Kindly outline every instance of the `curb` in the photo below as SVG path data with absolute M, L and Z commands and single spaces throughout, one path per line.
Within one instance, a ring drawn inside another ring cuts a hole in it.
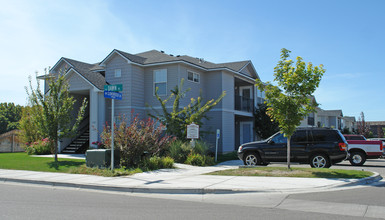
M 62 187 L 82 189 L 99 190 L 115 192 L 136 193 L 171 194 L 194 194 L 198 195 L 211 194 L 226 194 L 249 193 L 273 193 L 296 192 L 309 191 L 309 189 L 305 190 L 301 188 L 295 189 L 259 190 L 253 189 L 226 189 L 204 188 L 156 188 L 134 187 L 125 187 L 102 185 L 82 184 L 57 182 L 37 180 L 31 180 L 12 178 L 0 177 L 0 181 L 5 183 L 9 182 L 49 186 L 56 187 Z M 368 185 L 380 181 L 383 177 L 374 171 L 374 175 L 373 176 L 357 180 L 357 181 L 347 183 L 337 184 L 321 187 L 317 187 L 313 188 L 314 190 L 327 189 L 341 187 L 363 185 Z

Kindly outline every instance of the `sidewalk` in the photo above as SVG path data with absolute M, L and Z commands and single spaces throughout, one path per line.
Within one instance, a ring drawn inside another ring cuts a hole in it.
M 251 192 L 295 192 L 324 190 L 349 185 L 362 185 L 380 181 L 383 178 L 378 174 L 368 178 L 358 180 L 348 179 L 299 178 L 265 177 L 256 177 L 203 175 L 203 174 L 219 170 L 236 168 L 240 165 L 241 161 L 229 161 L 218 165 L 210 167 L 198 167 L 182 164 L 175 164 L 179 169 L 166 169 L 136 174 L 131 176 L 119 177 L 103 177 L 90 175 L 74 174 L 11 170 L 0 169 L 0 181 L 5 182 L 14 182 L 78 188 L 141 193 L 162 193 L 185 194 L 228 193 Z

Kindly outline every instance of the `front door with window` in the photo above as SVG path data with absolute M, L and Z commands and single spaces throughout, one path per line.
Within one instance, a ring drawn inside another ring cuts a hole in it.
M 250 142 L 254 140 L 253 137 L 253 123 L 250 121 L 246 122 L 240 122 L 240 144 L 246 143 Z

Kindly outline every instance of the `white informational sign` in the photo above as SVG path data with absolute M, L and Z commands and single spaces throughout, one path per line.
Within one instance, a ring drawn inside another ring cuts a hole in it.
M 193 124 L 187 125 L 187 139 L 199 139 L 199 125 L 192 123 Z

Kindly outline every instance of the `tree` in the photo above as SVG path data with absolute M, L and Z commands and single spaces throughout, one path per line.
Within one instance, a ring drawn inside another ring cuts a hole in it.
M 357 123 L 357 128 L 358 134 L 360 134 L 368 138 L 369 136 L 370 138 L 371 134 L 369 123 L 368 125 L 365 120 L 364 112 L 362 112 L 361 111 L 360 116 Z
M 311 100 L 311 96 L 316 89 L 318 87 L 324 72 L 323 65 L 313 67 L 312 63 L 306 64 L 301 57 L 297 56 L 295 66 L 294 65 L 294 60 L 288 59 L 291 52 L 284 48 L 281 51 L 281 58 L 274 70 L 275 81 L 279 86 L 272 85 L 270 82 L 264 84 L 258 78 L 256 81 L 256 85 L 260 90 L 265 91 L 265 103 L 268 105 L 267 112 L 271 119 L 277 122 L 285 137 L 287 137 L 287 161 L 288 169 L 290 169 L 290 145 L 291 137 L 294 133 L 296 129 L 300 124 L 301 120 L 308 114 L 316 111 L 317 104 Z
M 260 138 L 265 139 L 269 137 L 275 133 L 279 131 L 279 127 L 277 123 L 271 119 L 267 113 L 267 105 L 265 104 L 259 104 L 254 113 L 255 123 L 256 134 L 260 137 Z
M 0 134 L 16 129 L 17 129 L 18 125 L 18 122 L 21 118 L 23 107 L 24 106 L 16 105 L 13 103 L 0 103 Z
M 155 95 L 160 104 L 161 104 L 162 114 L 153 115 L 149 114 L 150 117 L 157 119 L 164 125 L 166 126 L 166 130 L 168 134 L 176 136 L 179 140 L 187 140 L 187 125 L 194 123 L 200 126 L 202 125 L 201 120 L 204 118 L 209 119 L 205 116 L 207 112 L 220 102 L 226 93 L 223 91 L 219 98 L 214 101 L 214 99 L 208 100 L 202 107 L 202 99 L 200 95 L 197 99 L 192 98 L 189 104 L 181 109 L 180 105 L 180 101 L 190 89 L 190 88 L 183 91 L 182 88 L 184 83 L 184 79 L 182 78 L 179 86 L 175 86 L 171 93 L 169 97 L 164 100 L 163 101 L 157 93 L 158 89 L 157 87 L 155 91 Z M 174 98 L 173 106 L 170 112 L 165 105 L 173 98 Z M 154 109 L 155 113 L 157 111 Z
M 29 97 L 32 110 L 41 110 L 37 113 L 31 114 L 34 118 L 36 124 L 40 134 L 45 138 L 49 138 L 54 144 L 55 158 L 55 162 L 57 162 L 58 144 L 58 140 L 66 137 L 70 137 L 76 134 L 78 127 L 84 116 L 88 100 L 84 99 L 82 105 L 79 110 L 74 124 L 72 114 L 73 106 L 76 101 L 69 93 L 69 86 L 63 74 L 58 74 L 57 77 L 52 77 L 48 79 L 49 83 L 49 91 L 45 94 L 41 91 L 39 81 L 35 90 L 33 87 L 31 77 L 29 79 L 30 91 L 26 88 L 27 93 Z
M 37 128 L 38 124 L 36 121 L 37 115 L 35 114 L 40 114 L 41 110 L 41 106 L 36 105 L 32 107 L 31 106 L 27 106 L 23 108 L 21 120 L 19 122 L 19 127 L 20 131 L 19 136 L 20 136 L 20 140 L 25 143 L 28 144 L 32 143 L 38 140 L 40 140 L 44 138 Z

